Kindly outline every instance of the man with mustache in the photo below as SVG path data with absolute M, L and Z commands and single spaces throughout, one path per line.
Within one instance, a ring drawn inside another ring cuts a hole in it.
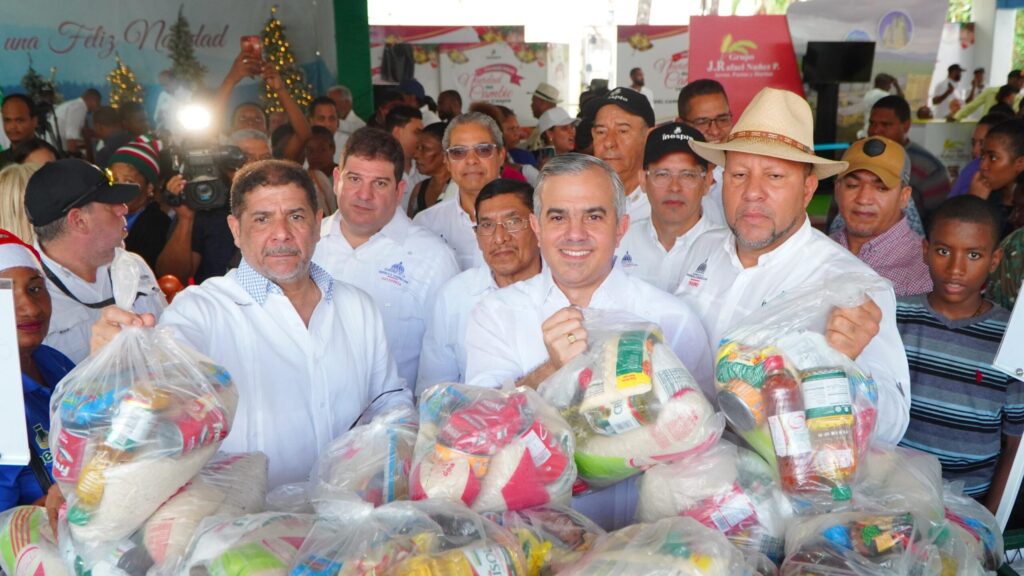
M 179 293 L 161 318 L 160 325 L 172 328 L 182 340 L 228 369 L 239 389 L 239 403 L 232 428 L 221 449 L 230 452 L 263 451 L 269 458 L 269 488 L 305 480 L 322 447 L 349 428 L 360 418 L 392 405 L 411 403 L 411 396 L 399 377 L 388 349 L 382 318 L 371 298 L 358 288 L 337 280 L 311 260 L 319 236 L 322 213 L 317 207 L 316 188 L 308 173 L 295 163 L 268 159 L 249 164 L 236 174 L 231 191 L 229 226 L 243 257 L 238 268 Z M 141 316 L 110 306 L 93 328 L 93 351 L 107 344 L 123 326 L 152 326 L 156 320 L 150 315 Z
M 813 122 L 810 107 L 799 95 L 783 90 L 764 88 L 750 103 L 726 140 L 718 144 L 691 142 L 692 150 L 710 162 L 724 166 L 723 197 L 725 215 L 729 228 L 703 234 L 692 246 L 684 262 L 677 294 L 697 310 L 714 348 L 728 331 L 742 322 L 745 317 L 791 289 L 822 282 L 842 273 L 876 274 L 871 268 L 812 227 L 805 211 L 821 179 L 846 171 L 847 162 L 824 159 L 813 154 Z M 875 438 L 894 444 L 902 438 L 909 419 L 909 371 L 905 352 L 896 325 L 894 293 L 871 294 L 868 302 L 856 308 L 834 309 L 829 316 L 824 335 L 831 346 L 849 357 L 872 375 L 878 387 L 878 421 Z
M 697 237 L 716 226 L 705 216 L 702 204 L 713 181 L 712 166 L 704 159 L 693 152 L 689 143 L 696 141 L 703 142 L 704 138 L 698 130 L 682 123 L 668 123 L 651 131 L 645 145 L 643 186 L 652 208 L 650 218 L 632 224 L 616 251 L 616 265 L 629 275 L 636 276 L 661 289 L 671 292 L 676 288 L 683 259 Z
M 891 282 L 898 297 L 928 293 L 933 288 L 928 269 L 922 257 L 921 248 L 924 238 L 911 229 L 903 212 L 909 202 L 912 190 L 909 184 L 911 165 L 903 146 L 885 137 L 876 136 L 854 142 L 841 159 L 849 163 L 848 168 L 837 176 L 835 187 L 836 202 L 844 223 L 842 227 L 829 236 Z
M 373 298 L 382 315 L 389 348 L 397 363 L 399 376 L 405 379 L 410 388 L 415 387 L 423 338 L 437 294 L 442 285 L 459 272 L 455 257 L 443 241 L 426 229 L 413 223 L 399 206 L 405 192 L 403 147 L 395 137 L 379 129 L 366 127 L 358 130 L 347 141 L 340 166 L 335 169 L 334 180 L 339 210 L 323 222 L 314 260 L 333 276 L 361 288 Z
M 628 88 L 619 87 L 611 91 L 595 105 L 592 130 L 594 155 L 612 167 L 625 187 L 629 218 L 634 223 L 650 217 L 651 207 L 646 194 L 641 186 L 641 179 L 644 149 L 649 129 L 655 125 L 655 117 L 650 101 L 640 93 Z

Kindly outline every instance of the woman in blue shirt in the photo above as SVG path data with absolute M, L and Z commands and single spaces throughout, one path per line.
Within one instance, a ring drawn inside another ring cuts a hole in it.
M 0 512 L 19 505 L 33 504 L 43 506 L 48 488 L 53 483 L 51 472 L 52 457 L 48 440 L 50 398 L 55 386 L 75 365 L 60 352 L 42 344 L 48 330 L 51 312 L 51 303 L 38 257 L 33 249 L 7 230 L 0 230 L 0 279 L 10 280 L 12 284 L 26 417 L 32 463 L 27 466 L 0 466 Z

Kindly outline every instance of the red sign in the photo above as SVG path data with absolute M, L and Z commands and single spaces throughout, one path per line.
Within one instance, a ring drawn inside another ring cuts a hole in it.
M 716 79 L 725 87 L 732 112 L 737 118 L 756 93 L 765 87 L 786 89 L 803 96 L 803 90 L 786 16 L 692 16 L 690 26 L 689 81 L 704 78 Z

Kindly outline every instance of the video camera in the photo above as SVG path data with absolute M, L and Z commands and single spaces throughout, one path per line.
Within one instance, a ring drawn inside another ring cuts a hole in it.
M 236 146 L 223 145 L 210 147 L 184 148 L 174 153 L 175 163 L 187 184 L 180 195 L 173 195 L 165 192 L 165 199 L 170 206 L 177 206 L 184 204 L 196 211 L 208 211 L 226 206 L 229 201 L 230 182 L 227 174 L 240 168 L 245 162 L 245 154 Z

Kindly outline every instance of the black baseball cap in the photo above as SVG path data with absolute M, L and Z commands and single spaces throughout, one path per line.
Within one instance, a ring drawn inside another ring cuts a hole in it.
M 640 117 L 644 119 L 648 127 L 655 126 L 655 117 L 653 109 L 649 100 L 642 94 L 629 88 L 620 87 L 610 91 L 605 97 L 595 100 L 599 103 L 593 107 L 593 118 L 595 118 L 599 110 L 607 105 L 615 105 L 629 113 Z
M 66 214 L 72 209 L 93 202 L 112 204 L 126 204 L 139 194 L 139 185 L 133 184 L 115 183 L 111 173 L 80 159 L 63 159 L 45 164 L 31 176 L 27 184 L 25 194 L 25 205 L 29 220 L 35 227 L 44 226 L 53 222 Z
M 695 140 L 701 142 L 705 141 L 702 133 L 688 125 L 683 123 L 671 122 L 658 127 L 651 131 L 648 135 L 645 146 L 643 162 L 643 168 L 647 168 L 651 163 L 659 161 L 668 154 L 679 152 L 690 154 L 695 158 L 700 166 L 706 169 L 709 162 L 691 149 L 690 142 Z

